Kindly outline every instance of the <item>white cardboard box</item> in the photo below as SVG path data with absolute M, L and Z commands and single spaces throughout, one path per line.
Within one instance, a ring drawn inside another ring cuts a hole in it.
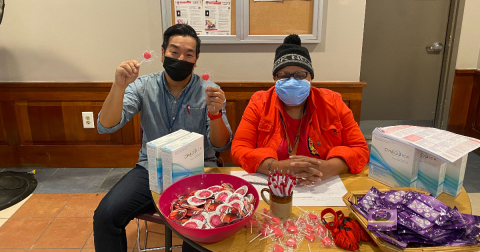
M 391 187 L 416 187 L 418 172 L 418 160 L 421 153 L 413 147 L 403 143 L 392 140 L 373 133 L 370 156 L 369 177 L 370 178 L 387 185 Z
M 162 147 L 163 179 L 163 186 L 164 190 L 174 183 L 186 177 L 204 173 L 204 136 L 197 133 L 190 133 Z
M 169 134 L 147 143 L 146 146 L 147 146 L 148 168 L 149 178 L 150 190 L 160 194 L 163 192 L 163 175 L 161 153 L 161 147 L 181 137 L 189 134 L 190 132 L 183 130 L 179 130 Z
M 444 183 L 445 175 L 447 167 L 447 163 L 426 152 L 420 151 L 420 156 L 418 164 L 418 175 L 417 186 L 416 188 L 424 190 L 429 192 L 432 196 L 436 197 L 443 192 Z
M 445 179 L 443 191 L 444 192 L 451 195 L 456 197 L 462 190 L 465 172 L 467 162 L 468 154 L 467 154 L 456 161 L 452 164 L 448 163 L 447 164 Z

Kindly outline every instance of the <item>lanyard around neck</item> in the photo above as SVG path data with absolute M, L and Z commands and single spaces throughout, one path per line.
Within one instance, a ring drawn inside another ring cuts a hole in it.
M 298 147 L 300 137 L 300 133 L 302 126 L 303 119 L 305 116 L 306 108 L 307 104 L 305 102 L 305 105 L 303 109 L 303 115 L 300 121 L 300 122 L 295 139 L 294 144 L 294 146 L 292 147 L 288 136 L 287 127 L 284 119 L 281 112 L 279 110 L 279 113 L 282 125 L 284 129 L 287 142 L 289 156 L 294 155 L 296 155 Z
M 189 90 L 193 84 L 195 76 L 193 75 L 192 74 L 192 79 L 190 83 L 189 82 L 189 86 L 186 91 L 183 95 L 184 95 L 181 102 L 178 107 L 175 117 L 174 117 L 172 122 L 170 119 L 169 110 L 167 106 L 166 98 L 165 93 L 166 86 L 164 82 L 164 75 L 162 75 L 162 84 L 164 89 L 163 91 L 163 95 L 165 107 L 167 113 L 168 125 L 169 132 L 171 133 L 175 122 L 176 121 L 180 110 L 187 95 Z

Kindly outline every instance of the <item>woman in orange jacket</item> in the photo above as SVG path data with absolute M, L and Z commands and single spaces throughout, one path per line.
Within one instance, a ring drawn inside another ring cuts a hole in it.
M 232 143 L 231 156 L 234 163 L 242 167 L 249 173 L 257 172 L 267 174 L 277 168 L 283 172 L 290 171 L 302 179 L 300 185 L 306 185 L 340 174 L 349 172 L 355 174 L 360 173 L 369 160 L 369 153 L 368 146 L 351 111 L 343 102 L 340 94 L 326 89 L 311 87 L 310 82 L 313 78 L 314 74 L 309 53 L 307 49 L 301 46 L 301 39 L 296 35 L 290 35 L 285 38 L 284 43 L 277 48 L 274 62 L 273 75 L 276 85 L 268 90 L 256 92 L 251 98 L 243 116 Z

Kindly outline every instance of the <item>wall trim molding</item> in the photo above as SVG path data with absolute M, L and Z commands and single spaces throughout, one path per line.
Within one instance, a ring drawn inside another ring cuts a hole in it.
M 112 86 L 112 82 L 0 82 L 0 88 L 48 88 L 109 88 Z M 319 88 L 344 87 L 357 87 L 362 88 L 367 86 L 367 83 L 363 81 L 354 82 L 332 81 L 315 81 L 311 82 L 312 86 Z M 224 82 L 220 81 L 215 83 L 222 87 L 234 88 L 245 87 L 258 87 L 260 88 L 271 87 L 275 85 L 275 82 L 246 81 L 244 82 L 239 81 L 231 82 Z
M 456 69 L 455 73 L 458 75 L 472 75 L 470 74 L 480 75 L 480 69 Z

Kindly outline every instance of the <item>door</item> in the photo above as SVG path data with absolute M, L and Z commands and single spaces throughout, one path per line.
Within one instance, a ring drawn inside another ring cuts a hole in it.
M 433 126 L 439 89 L 444 49 L 446 38 L 450 5 L 450 0 L 367 0 L 364 33 L 361 72 L 361 79 L 367 83 L 367 87 L 363 91 L 361 122 L 362 131 L 368 139 L 375 127 L 403 124 L 422 126 Z

